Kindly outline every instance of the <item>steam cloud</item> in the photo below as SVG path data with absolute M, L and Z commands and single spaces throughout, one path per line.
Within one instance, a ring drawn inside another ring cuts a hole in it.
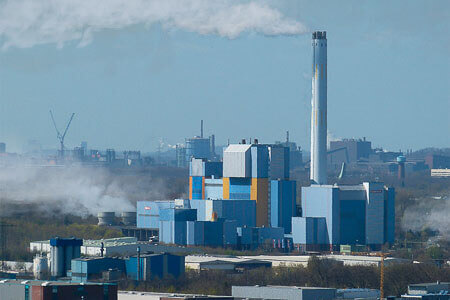
M 423 199 L 417 199 L 414 205 L 407 207 L 402 218 L 402 225 L 403 229 L 407 230 L 420 231 L 426 228 L 439 232 L 446 240 L 450 240 L 450 220 L 449 216 L 450 208 L 450 190 L 447 196 L 432 197 Z
M 4 205 L 13 204 L 15 210 L 7 209 L 1 213 L 7 214 L 18 212 L 23 212 L 30 209 L 27 205 L 32 204 L 39 212 L 51 214 L 58 212 L 81 216 L 94 215 L 102 211 L 113 211 L 117 212 L 128 211 L 135 211 L 134 203 L 138 200 L 164 199 L 168 192 L 168 188 L 162 179 L 157 179 L 138 175 L 134 176 L 129 175 L 123 176 L 114 175 L 106 169 L 85 167 L 43 168 L 16 166 L 12 168 L 0 168 L 0 196 Z M 22 211 L 16 211 L 22 206 Z
M 106 29 L 119 29 L 138 24 L 152 25 L 160 24 L 167 29 L 180 29 L 201 34 L 212 34 L 230 38 L 235 38 L 244 32 L 255 32 L 267 35 L 295 35 L 305 33 L 307 28 L 300 22 L 285 18 L 280 11 L 269 6 L 261 1 L 250 1 L 242 2 L 230 0 L 38 0 L 6 0 L 0 6 L 0 43 L 3 48 L 16 47 L 25 48 L 40 44 L 55 43 L 61 47 L 68 41 L 79 41 L 80 47 L 88 44 L 92 39 L 94 33 Z

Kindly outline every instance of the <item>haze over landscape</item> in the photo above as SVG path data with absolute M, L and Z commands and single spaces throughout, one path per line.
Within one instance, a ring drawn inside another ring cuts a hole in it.
M 337 137 L 369 137 L 375 145 L 392 150 L 448 146 L 450 122 L 446 114 L 450 109 L 448 80 L 450 67 L 448 55 L 450 49 L 448 36 L 449 18 L 448 1 L 423 2 L 419 1 L 347 1 L 339 4 L 326 1 L 187 1 L 180 5 L 175 1 L 129 1 L 125 7 L 121 1 L 87 2 L 75 6 L 73 1 L 35 1 L 19 0 L 2 2 L 0 29 L 0 72 L 1 122 L 0 139 L 7 142 L 9 151 L 21 151 L 28 140 L 37 140 L 46 148 L 57 148 L 47 110 L 54 109 L 58 123 L 63 123 L 73 111 L 76 117 L 66 141 L 69 147 L 77 146 L 82 139 L 94 147 L 131 148 L 155 152 L 161 137 L 169 144 L 181 143 L 185 137 L 199 134 L 198 120 L 205 119 L 205 132 L 216 134 L 219 143 L 254 136 L 266 142 L 283 139 L 285 130 L 290 130 L 292 138 L 305 149 L 309 149 L 310 57 L 309 32 L 314 29 L 326 29 L 329 33 L 329 126 L 330 134 Z M 276 123 L 264 122 L 276 115 Z M 383 9 L 389 3 L 390 10 Z

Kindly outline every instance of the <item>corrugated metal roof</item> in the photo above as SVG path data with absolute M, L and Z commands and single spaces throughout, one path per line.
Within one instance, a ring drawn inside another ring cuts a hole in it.
M 225 152 L 244 152 L 248 151 L 251 147 L 253 145 L 249 144 L 231 144 L 233 145 L 229 145 L 224 151 Z

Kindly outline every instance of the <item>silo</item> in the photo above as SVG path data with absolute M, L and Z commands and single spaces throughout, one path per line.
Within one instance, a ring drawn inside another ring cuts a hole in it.
M 33 259 L 33 273 L 35 278 L 39 280 L 40 280 L 44 279 L 48 272 L 48 262 L 47 257 L 38 255 Z
M 110 226 L 114 224 L 115 213 L 113 212 L 102 212 L 98 213 L 98 225 L 101 226 Z
M 70 270 L 71 266 L 71 261 L 72 259 L 80 257 L 82 243 L 82 239 L 70 238 L 66 239 L 57 237 L 50 240 L 50 247 L 51 245 L 50 254 L 50 270 L 51 276 L 56 277 L 63 277 L 67 275 L 67 270 Z
M 125 226 L 132 226 L 136 225 L 136 212 L 122 212 L 121 214 L 121 218 L 122 222 Z
M 311 157 L 310 178 L 313 183 L 322 185 L 327 183 L 327 40 L 325 31 L 315 31 L 312 35 L 313 61 L 312 64 L 312 95 L 311 134 Z

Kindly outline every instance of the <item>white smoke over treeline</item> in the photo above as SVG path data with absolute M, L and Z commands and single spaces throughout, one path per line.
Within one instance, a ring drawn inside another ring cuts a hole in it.
M 135 211 L 135 200 L 146 200 L 165 199 L 169 192 L 168 184 L 162 179 L 140 174 L 128 175 L 116 175 L 107 169 L 80 167 L 42 168 L 17 166 L 13 168 L 0 168 L 0 198 L 2 202 L 2 215 L 9 215 L 16 213 L 25 212 L 30 209 L 29 205 L 40 212 L 51 214 L 56 212 L 81 216 L 95 215 L 102 211 L 113 211 L 117 212 L 128 211 Z
M 424 229 L 430 229 L 434 231 L 438 231 L 446 240 L 450 240 L 450 190 L 446 194 L 439 196 L 416 199 L 413 205 L 407 207 L 404 212 L 401 225 L 404 230 L 420 231 Z
M 159 24 L 168 29 L 180 29 L 201 34 L 211 34 L 229 38 L 234 38 L 245 32 L 255 32 L 267 35 L 295 35 L 305 33 L 306 29 L 304 25 L 298 21 L 285 18 L 281 12 L 262 0 L 254 1 L 214 0 L 38 0 L 5 0 L 0 3 L 0 36 L 2 48 L 14 47 L 25 48 L 40 44 L 55 43 L 60 46 L 69 41 L 78 41 L 80 46 L 88 44 L 92 39 L 95 32 L 107 29 L 119 29 L 134 25 L 141 24 L 149 26 Z

